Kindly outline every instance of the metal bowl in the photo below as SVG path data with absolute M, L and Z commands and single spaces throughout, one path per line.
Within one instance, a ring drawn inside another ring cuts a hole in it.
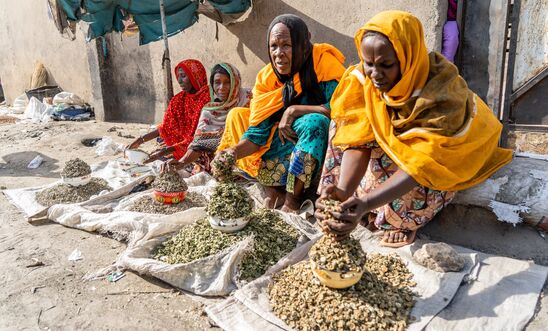
M 62 176 L 62 180 L 65 184 L 76 187 L 85 185 L 89 183 L 92 177 L 90 172 L 90 174 L 84 176 L 74 177 L 66 177 Z
M 213 216 L 209 216 L 209 222 L 212 228 L 220 231 L 226 233 L 231 233 L 239 231 L 243 229 L 247 225 L 249 221 L 244 217 L 239 218 L 235 219 L 224 219 L 219 217 Z
M 356 284 L 361 278 L 364 272 L 365 271 L 363 267 L 356 271 L 344 272 L 329 271 L 322 268 L 317 265 L 314 261 L 310 260 L 311 267 L 313 272 L 316 277 L 322 284 L 331 288 L 340 289 L 344 289 L 352 286 Z

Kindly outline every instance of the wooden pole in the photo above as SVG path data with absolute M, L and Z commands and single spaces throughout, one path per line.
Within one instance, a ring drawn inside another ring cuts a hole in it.
M 161 22 L 163 35 L 164 45 L 164 52 L 162 60 L 162 67 L 164 70 L 165 85 L 166 99 L 166 108 L 173 95 L 173 87 L 171 71 L 171 64 L 169 50 L 169 46 L 167 32 L 165 13 L 165 9 L 164 0 L 159 0 L 160 8 Z

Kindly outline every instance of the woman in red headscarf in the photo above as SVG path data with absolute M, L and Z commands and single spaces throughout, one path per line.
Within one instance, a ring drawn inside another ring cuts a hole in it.
M 184 155 L 189 145 L 192 141 L 198 122 L 201 110 L 210 100 L 209 88 L 207 82 L 206 70 L 200 61 L 192 59 L 188 59 L 179 63 L 175 69 L 175 74 L 182 89 L 182 91 L 174 96 L 170 101 L 162 122 L 157 129 L 138 138 L 126 147 L 129 149 L 135 149 L 147 141 L 160 137 L 166 146 L 152 153 L 145 163 L 151 162 L 172 154 L 174 158 L 179 159 Z

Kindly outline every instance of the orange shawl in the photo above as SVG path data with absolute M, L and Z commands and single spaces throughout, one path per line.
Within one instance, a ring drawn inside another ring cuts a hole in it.
M 235 108 L 228 114 L 225 130 L 218 151 L 235 146 L 239 141 L 249 126 L 255 126 L 267 119 L 283 107 L 282 93 L 283 83 L 278 80 L 272 67 L 269 63 L 258 73 L 253 91 L 253 97 L 251 101 L 250 108 Z M 338 49 L 331 45 L 327 44 L 314 44 L 312 53 L 315 71 L 319 83 L 332 80 L 339 80 L 345 69 L 343 64 L 345 60 L 344 56 Z M 270 137 L 266 145 L 262 146 L 259 151 L 245 158 L 238 160 L 238 167 L 250 175 L 256 177 L 261 163 L 261 158 L 268 150 L 272 141 L 277 125 L 273 125 Z M 301 85 L 298 73 L 293 77 L 296 94 L 300 95 L 302 91 Z
M 332 116 L 338 128 L 332 144 L 345 148 L 358 147 L 375 140 L 393 161 L 420 184 L 433 189 L 451 191 L 466 189 L 483 181 L 504 165 L 511 162 L 512 150 L 497 148 L 502 126 L 487 105 L 469 89 L 455 67 L 438 53 L 427 54 L 421 22 L 409 13 L 398 11 L 388 11 L 376 15 L 356 33 L 355 40 L 362 62 L 349 68 L 342 78 L 331 100 Z M 367 31 L 375 31 L 387 36 L 394 48 L 400 63 L 401 79 L 389 92 L 381 94 L 364 74 L 361 47 L 363 36 Z

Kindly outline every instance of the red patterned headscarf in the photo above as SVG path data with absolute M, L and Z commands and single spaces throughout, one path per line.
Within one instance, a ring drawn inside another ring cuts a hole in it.
M 185 154 L 189 144 L 192 142 L 202 107 L 210 101 L 209 88 L 207 82 L 207 76 L 205 68 L 200 61 L 191 59 L 180 62 L 175 68 L 175 75 L 177 76 L 180 67 L 189 78 L 196 92 L 190 93 L 182 91 L 173 97 L 170 101 L 162 122 L 158 127 L 160 136 L 164 141 L 167 146 L 176 147 L 173 156 L 178 160 Z

